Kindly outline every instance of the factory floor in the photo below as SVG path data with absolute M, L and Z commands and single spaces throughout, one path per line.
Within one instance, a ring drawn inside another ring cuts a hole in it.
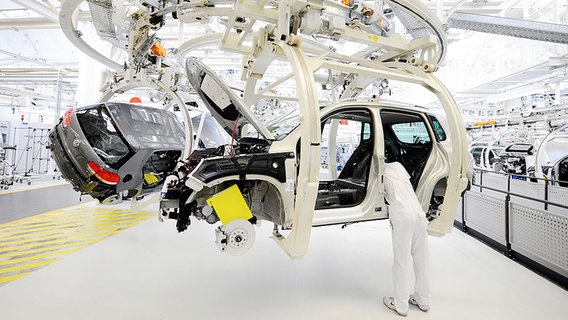
M 308 254 L 301 260 L 291 260 L 270 237 L 272 225 L 264 222 L 256 231 L 256 242 L 249 252 L 242 256 L 234 257 L 220 253 L 214 243 L 214 227 L 202 221 L 194 221 L 185 233 L 177 233 L 174 221 L 158 222 L 156 203 L 132 212 L 130 202 L 105 207 L 90 200 L 49 210 L 48 203 L 62 200 L 36 197 L 44 203 L 47 212 L 0 223 L 0 320 L 23 319 L 200 319 L 263 319 L 401 319 L 382 304 L 382 297 L 392 293 L 391 267 L 392 263 L 391 232 L 387 221 L 356 224 L 342 229 L 338 226 L 313 228 Z M 440 238 L 430 237 L 432 303 L 430 312 L 425 313 L 411 306 L 407 319 L 566 319 L 567 291 L 509 259 L 455 228 L 452 233 Z M 8 194 L 0 195 L 1 217 L 14 208 L 6 206 Z M 33 204 L 31 200 L 18 205 L 22 214 Z

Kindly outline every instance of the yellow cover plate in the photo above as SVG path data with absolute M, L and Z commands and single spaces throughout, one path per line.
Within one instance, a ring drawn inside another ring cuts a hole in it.
M 213 207 L 223 225 L 225 225 L 235 219 L 242 219 L 247 220 L 253 217 L 252 213 L 245 201 L 237 185 L 235 184 L 230 187 L 214 195 L 206 201 L 209 206 Z
M 158 179 L 154 174 L 149 173 L 145 173 L 147 174 L 144 174 L 144 179 L 147 184 L 154 184 L 160 181 Z

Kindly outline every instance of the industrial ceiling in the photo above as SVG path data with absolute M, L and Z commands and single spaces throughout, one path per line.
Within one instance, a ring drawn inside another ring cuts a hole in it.
M 61 94 L 61 104 L 72 105 L 77 91 L 80 59 L 85 55 L 70 42 L 61 29 L 59 22 L 59 16 L 62 0 L 8 0 L 0 2 L 0 37 L 4 46 L 0 49 L 0 107 L 23 107 L 31 104 L 44 105 L 51 108 L 56 102 L 58 93 Z M 510 68 L 502 68 L 500 73 L 493 72 L 477 79 L 453 81 L 449 65 L 459 62 L 468 65 L 471 70 L 484 68 L 476 65 L 484 63 L 476 52 L 482 51 L 483 46 L 499 35 L 480 35 L 479 32 L 462 30 L 458 27 L 448 29 L 448 37 L 450 44 L 449 56 L 439 72 L 443 81 L 454 83 L 450 87 L 459 99 L 467 100 L 482 95 L 500 94 L 525 85 L 536 88 L 551 81 L 566 82 L 567 49 L 565 44 L 538 44 L 545 50 L 554 50 L 548 55 L 544 54 Z M 526 1 L 519 0 L 495 1 L 459 0 L 461 1 L 422 1 L 446 23 L 453 13 L 486 15 L 497 17 L 524 19 L 529 22 L 533 19 L 550 22 L 556 19 L 558 24 L 566 26 L 568 13 L 566 2 L 558 0 Z M 166 47 L 179 45 L 180 30 L 179 21 L 169 17 L 166 25 L 160 36 Z M 89 7 L 85 2 L 80 5 L 79 21 L 90 19 Z M 205 32 L 202 26 L 195 29 L 183 28 L 184 35 Z M 216 61 L 221 64 L 223 59 L 221 55 Z M 487 50 L 489 60 L 493 51 Z M 478 26 L 478 31 L 487 32 Z M 513 57 L 510 59 L 522 59 L 522 57 Z M 555 68 L 555 72 L 549 72 L 551 68 Z M 522 40 L 530 42 L 539 42 L 532 40 Z M 451 25 L 460 25 L 454 21 Z

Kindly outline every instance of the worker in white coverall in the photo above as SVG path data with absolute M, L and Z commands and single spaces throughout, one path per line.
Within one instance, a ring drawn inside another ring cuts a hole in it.
M 410 176 L 403 166 L 399 162 L 385 163 L 384 178 L 385 197 L 389 207 L 389 217 L 392 227 L 393 257 L 394 255 L 393 274 L 394 297 L 386 297 L 382 300 L 387 307 L 402 316 L 406 316 L 409 308 L 409 303 L 414 305 L 424 312 L 429 311 L 430 295 L 428 275 L 429 253 L 427 239 L 427 220 L 424 212 L 409 180 Z M 414 293 L 411 292 L 411 287 L 413 270 L 414 270 L 415 280 Z

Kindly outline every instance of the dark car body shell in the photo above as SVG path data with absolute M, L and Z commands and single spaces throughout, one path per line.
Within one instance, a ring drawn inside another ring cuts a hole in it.
M 124 103 L 107 102 L 88 106 L 75 108 L 69 111 L 50 132 L 49 137 L 53 156 L 64 178 L 71 182 L 75 190 L 87 194 L 101 201 L 110 197 L 123 193 L 126 198 L 140 193 L 143 189 L 150 189 L 159 184 L 153 178 L 153 183 L 145 180 L 145 174 L 151 174 L 161 182 L 165 174 L 173 170 L 183 151 L 185 142 L 183 126 L 174 114 L 166 110 Z M 108 184 L 95 176 L 89 166 L 89 162 L 93 162 L 101 168 L 120 177 L 117 184 Z M 106 129 L 100 125 L 94 125 L 97 120 L 111 128 L 111 132 L 101 135 L 94 131 Z M 138 115 L 145 115 L 146 119 L 141 119 Z M 155 123 L 148 118 L 157 119 Z

